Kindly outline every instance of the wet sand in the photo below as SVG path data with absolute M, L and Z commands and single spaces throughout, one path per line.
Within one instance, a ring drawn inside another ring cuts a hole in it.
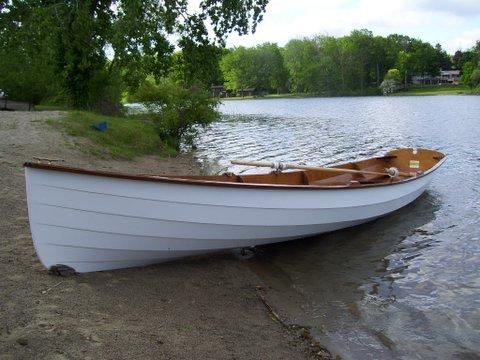
M 86 145 L 85 140 L 68 137 L 44 122 L 48 119 L 62 118 L 61 112 L 0 112 L 0 355 L 2 359 L 27 358 L 57 359 L 76 358 L 129 358 L 202 359 L 207 358 L 230 359 L 284 359 L 329 358 L 329 354 L 311 339 L 307 329 L 282 324 L 275 316 L 275 309 L 266 302 L 269 290 L 247 261 L 227 253 L 138 268 L 61 277 L 48 274 L 37 259 L 32 243 L 27 216 L 23 169 L 23 162 L 32 160 L 34 156 L 64 159 L 68 165 L 107 170 L 148 173 L 195 174 L 201 172 L 198 164 L 188 155 L 165 159 L 149 156 L 130 161 L 94 158 L 79 150 Z

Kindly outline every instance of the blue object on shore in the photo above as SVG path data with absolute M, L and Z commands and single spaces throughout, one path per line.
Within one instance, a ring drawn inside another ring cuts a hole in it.
M 98 123 L 92 124 L 91 127 L 92 128 L 96 130 L 101 131 L 103 132 L 107 130 L 107 122 L 100 122 Z

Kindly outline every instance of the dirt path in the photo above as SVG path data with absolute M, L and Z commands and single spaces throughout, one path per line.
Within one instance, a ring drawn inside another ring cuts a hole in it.
M 36 258 L 30 235 L 27 214 L 22 163 L 36 156 L 65 159 L 69 165 L 134 172 L 179 173 L 199 173 L 199 168 L 189 156 L 172 159 L 149 157 L 129 161 L 97 160 L 79 151 L 79 140 L 66 137 L 45 123 L 45 119 L 60 119 L 62 112 L 0 112 L 0 359 L 29 358 L 53 359 L 92 358 L 120 359 L 133 358 L 195 359 L 301 359 L 315 356 L 307 341 L 300 341 L 295 333 L 290 332 L 273 320 L 256 293 L 255 286 L 263 284 L 244 262 L 229 254 L 223 254 L 141 268 L 85 274 L 65 278 L 49 275 Z

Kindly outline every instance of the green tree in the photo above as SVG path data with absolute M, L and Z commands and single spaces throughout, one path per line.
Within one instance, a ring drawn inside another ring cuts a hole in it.
M 461 69 L 462 67 L 462 62 L 461 64 L 463 54 L 461 50 L 457 50 L 454 54 L 452 58 L 452 63 L 454 68 L 457 69 Z
M 319 55 L 319 50 L 317 45 L 314 40 L 304 38 L 306 39 L 297 39 L 291 40 L 285 45 L 284 50 L 285 67 L 289 73 L 290 83 L 290 87 L 293 92 L 302 93 L 309 93 L 317 92 L 320 75 L 320 66 L 318 61 Z
M 37 104 L 44 98 L 52 97 L 61 93 L 60 77 L 55 71 L 55 53 L 49 45 L 56 40 L 49 30 L 51 26 L 49 17 L 44 17 L 42 12 L 32 15 L 28 6 L 19 3 L 16 7 L 8 8 L 5 1 L 0 7 L 0 89 L 8 94 L 11 98 Z
M 381 80 L 384 74 L 395 65 L 396 58 L 390 56 L 391 52 L 389 49 L 390 44 L 387 38 L 379 36 L 375 36 L 373 39 L 372 54 L 372 61 L 371 74 L 371 78 L 375 79 L 376 86 L 379 86 Z
M 477 76 L 476 69 L 480 69 L 480 41 L 477 41 L 475 46 L 471 49 L 467 51 L 463 52 L 460 60 L 458 65 L 461 65 L 461 79 L 462 83 L 472 88 L 476 86 L 476 78 Z
M 374 49 L 373 35 L 371 31 L 364 29 L 360 30 L 353 30 L 349 37 L 352 42 L 353 57 L 355 60 L 355 66 L 359 83 L 359 87 L 362 94 L 363 94 L 366 86 L 370 84 L 371 80 L 372 56 L 371 56 Z
M 249 88 L 253 88 L 264 91 L 278 91 L 285 88 L 288 74 L 284 66 L 282 53 L 276 44 L 269 43 L 265 43 L 252 48 L 238 47 L 227 53 L 223 57 L 220 63 L 220 67 L 225 81 L 225 85 L 227 89 L 235 90 Z
M 217 100 L 210 97 L 209 93 L 196 87 L 188 88 L 183 87 L 168 80 L 164 79 L 157 84 L 147 81 L 142 84 L 135 93 L 136 100 L 144 104 L 147 108 L 149 112 L 148 116 L 153 122 L 160 138 L 164 141 L 168 148 L 179 151 L 182 143 L 189 146 L 193 145 L 199 129 L 199 126 L 204 127 L 219 117 L 216 110 Z
M 457 63 L 457 67 L 458 69 L 462 69 L 467 62 L 476 63 L 478 60 L 477 55 L 473 48 L 460 53 L 461 54 L 458 58 Z
M 474 72 L 476 69 L 476 64 L 472 61 L 465 63 L 462 68 L 461 82 L 465 85 L 470 87 L 474 87 L 474 85 L 471 80 L 472 80 L 472 76 Z
M 470 82 L 472 87 L 476 87 L 480 86 L 480 68 L 476 68 L 472 73 L 470 77 Z
M 440 66 L 439 60 L 435 48 L 431 45 L 418 40 L 413 41 L 413 48 L 411 54 L 412 69 L 414 73 L 418 74 L 435 76 L 439 74 Z
M 396 66 L 400 73 L 402 77 L 404 84 L 405 89 L 407 87 L 408 79 L 412 76 L 413 70 L 412 59 L 411 54 L 403 50 L 399 52 L 397 60 Z
M 447 53 L 446 51 L 442 49 L 441 45 L 437 43 L 435 46 L 435 50 L 437 58 L 437 61 L 439 65 L 440 69 L 445 70 L 451 69 L 452 65 L 453 67 L 452 59 Z
M 318 36 L 314 38 L 318 49 L 318 70 L 319 76 L 315 91 L 318 93 L 333 95 L 341 93 L 345 90 L 344 74 L 343 72 L 345 63 L 342 61 L 344 60 L 343 55 L 344 55 L 341 40 L 330 36 Z
M 277 44 L 271 43 L 265 43 L 257 46 L 255 49 L 255 63 L 257 67 L 257 71 L 259 74 L 255 87 L 266 90 L 279 92 L 286 87 L 288 76 L 287 70 L 284 65 L 284 61 L 282 53 Z
M 256 70 L 254 60 L 253 50 L 242 47 L 237 47 L 223 56 L 220 62 L 220 66 L 225 82 L 225 87 L 230 90 L 245 89 L 254 86 L 256 82 Z
M 172 56 L 172 64 L 168 72 L 168 76 L 178 83 L 187 87 L 195 85 L 205 89 L 209 89 L 211 85 L 219 84 L 223 83 L 223 79 L 219 64 L 224 52 L 223 48 L 211 44 L 203 45 L 199 45 L 189 39 L 180 40 L 181 50 L 176 52 Z
M 173 38 L 179 39 L 179 44 L 186 52 L 195 53 L 186 39 L 198 45 L 206 46 L 214 42 L 223 45 L 228 34 L 234 31 L 239 34 L 245 34 L 255 30 L 256 24 L 261 20 L 268 0 L 241 0 L 237 1 L 201 0 L 197 11 L 190 12 L 187 0 L 160 1 L 156 0 L 79 0 L 60 1 L 19 0 L 10 2 L 3 1 L 0 22 L 2 30 L 7 27 L 14 28 L 13 38 L 22 30 L 34 35 L 38 32 L 37 19 L 43 19 L 48 26 L 48 45 L 29 52 L 36 56 L 45 51 L 53 51 L 54 73 L 60 75 L 62 85 L 75 107 L 84 108 L 94 108 L 99 101 L 117 101 L 118 91 L 109 92 L 120 76 L 128 88 L 135 89 L 145 78 L 148 74 L 152 74 L 157 80 L 166 75 L 171 64 L 171 56 L 174 50 Z M 213 41 L 209 35 L 209 26 L 214 36 Z M 32 61 L 32 55 L 28 55 L 25 62 Z

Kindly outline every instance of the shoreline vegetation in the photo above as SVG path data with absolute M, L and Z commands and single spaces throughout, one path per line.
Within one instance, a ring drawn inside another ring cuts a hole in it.
M 466 86 L 462 85 L 447 85 L 422 85 L 412 86 L 406 90 L 401 90 L 395 93 L 388 95 L 391 96 L 418 96 L 441 95 L 477 95 L 474 91 Z

